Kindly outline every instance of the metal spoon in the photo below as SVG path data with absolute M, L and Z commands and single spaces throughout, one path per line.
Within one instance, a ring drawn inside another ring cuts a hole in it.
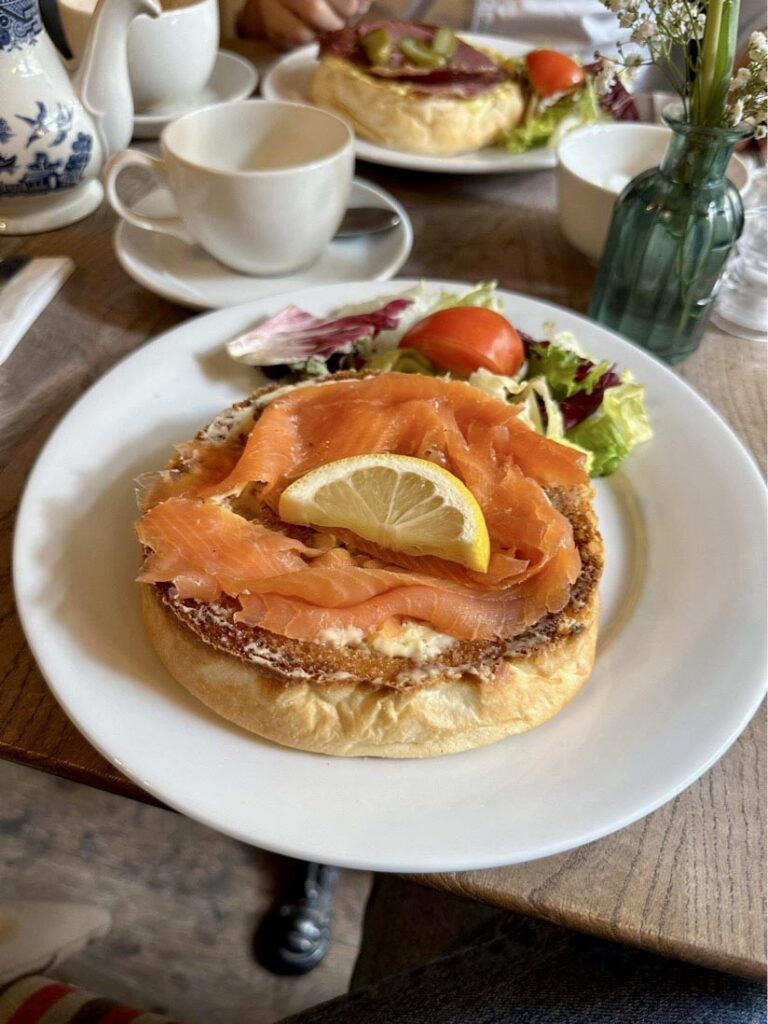
M 399 225 L 401 221 L 400 215 L 388 208 L 380 208 L 360 207 L 358 208 L 349 208 L 344 215 L 341 224 L 334 237 L 339 238 L 352 237 L 389 230 Z

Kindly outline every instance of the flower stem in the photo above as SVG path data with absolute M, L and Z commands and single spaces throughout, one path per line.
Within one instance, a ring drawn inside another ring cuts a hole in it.
M 710 0 L 707 10 L 706 25 L 700 53 L 698 71 L 694 85 L 692 108 L 692 121 L 697 124 L 719 126 L 724 119 L 728 90 L 733 70 L 736 45 L 740 0 Z

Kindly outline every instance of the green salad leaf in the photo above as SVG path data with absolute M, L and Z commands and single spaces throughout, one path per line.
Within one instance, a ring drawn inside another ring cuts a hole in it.
M 398 348 L 369 358 L 365 364 L 367 368 L 404 373 L 419 373 L 425 375 L 437 375 L 437 371 L 428 359 L 419 352 L 411 348 Z
M 592 452 L 591 476 L 605 476 L 611 474 L 634 446 L 652 439 L 653 433 L 643 402 L 644 388 L 627 373 L 623 377 L 623 383 L 606 389 L 600 406 L 597 411 L 566 432 L 565 436 L 568 441 Z
M 495 142 L 511 154 L 518 154 L 546 144 L 555 145 L 565 133 L 579 127 L 588 125 L 606 118 L 599 105 L 591 79 L 587 77 L 583 86 L 574 92 L 563 96 L 555 102 L 529 117 L 521 125 L 505 130 Z
M 610 370 L 612 364 L 607 360 L 592 365 L 586 376 L 579 378 L 579 372 L 585 361 L 584 357 L 577 348 L 563 347 L 555 343 L 534 343 L 529 346 L 528 360 L 529 364 L 528 374 L 532 376 L 544 376 L 555 397 L 559 402 L 580 392 L 591 393 L 604 374 Z

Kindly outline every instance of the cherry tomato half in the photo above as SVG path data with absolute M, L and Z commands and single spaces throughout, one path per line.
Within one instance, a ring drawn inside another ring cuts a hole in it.
M 417 350 L 439 368 L 460 374 L 468 374 L 481 367 L 505 375 L 513 375 L 524 362 L 524 347 L 518 333 L 503 316 L 491 310 L 480 307 L 457 307 L 433 313 L 412 327 L 401 339 L 399 346 Z
M 585 76 L 583 68 L 568 56 L 557 51 L 541 49 L 528 53 L 525 59 L 529 78 L 532 86 L 537 94 L 546 97 L 575 88 L 583 83 Z

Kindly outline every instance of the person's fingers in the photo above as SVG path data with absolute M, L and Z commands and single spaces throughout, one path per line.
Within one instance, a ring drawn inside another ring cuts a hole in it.
M 293 11 L 285 0 L 262 0 L 262 8 L 265 31 L 268 38 L 274 43 L 282 48 L 289 48 L 308 43 L 314 40 L 315 33 L 302 17 Z
M 336 14 L 345 22 L 354 17 L 359 13 L 359 0 L 328 0 L 329 5 Z
M 283 48 L 289 48 L 311 42 L 317 32 L 338 30 L 351 19 L 366 13 L 371 5 L 372 0 L 247 0 L 239 19 L 238 29 L 245 37 L 265 38 L 274 44 Z
M 329 5 L 327 0 L 283 0 L 285 7 L 302 22 L 315 32 L 334 31 L 344 27 L 345 22 Z
M 261 17 L 264 33 L 268 40 L 280 48 L 287 49 L 310 42 L 315 38 L 315 34 L 312 30 L 304 21 L 285 6 L 283 0 L 262 0 L 261 9 Z

